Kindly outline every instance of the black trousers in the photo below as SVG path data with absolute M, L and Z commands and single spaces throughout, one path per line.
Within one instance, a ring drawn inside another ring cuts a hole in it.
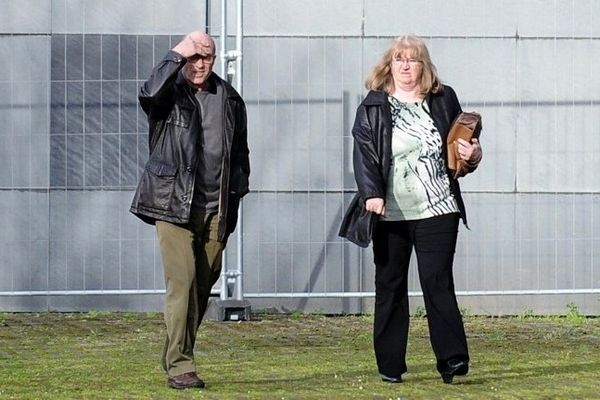
M 469 360 L 465 331 L 455 295 L 452 268 L 458 231 L 459 215 L 455 213 L 412 221 L 379 221 L 374 234 L 373 246 L 376 269 L 375 284 L 376 293 L 374 327 L 374 346 L 379 372 L 390 377 L 400 377 L 407 369 L 405 358 L 408 338 L 409 322 L 408 279 L 409 263 L 413 247 L 417 256 L 418 270 L 427 315 L 431 344 L 437 360 L 437 368 L 440 372 L 449 359 Z

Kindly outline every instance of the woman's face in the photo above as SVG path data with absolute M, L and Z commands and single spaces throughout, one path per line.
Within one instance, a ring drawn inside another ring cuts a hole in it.
M 405 89 L 413 89 L 419 86 L 422 70 L 422 62 L 416 59 L 410 51 L 405 50 L 398 53 L 392 58 L 391 65 L 391 70 L 394 82 L 395 85 Z

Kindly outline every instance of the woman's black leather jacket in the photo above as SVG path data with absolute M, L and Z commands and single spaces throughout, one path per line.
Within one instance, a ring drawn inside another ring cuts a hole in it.
M 130 211 L 147 223 L 153 224 L 157 219 L 180 224 L 189 223 L 196 170 L 198 165 L 199 135 L 189 129 L 193 118 L 199 118 L 197 103 L 192 89 L 185 81 L 179 72 L 187 60 L 176 52 L 170 51 L 162 61 L 154 68 L 150 77 L 140 89 L 139 99 L 141 107 L 148 116 L 149 128 L 149 147 L 150 157 L 144 169 L 131 206 Z M 218 216 L 219 220 L 218 236 L 220 241 L 225 241 L 237 224 L 237 211 L 241 197 L 248 193 L 248 179 L 250 172 L 247 138 L 247 125 L 245 104 L 233 87 L 213 73 L 211 78 L 219 85 L 223 86 L 223 141 L 224 147 L 222 163 Z
M 348 209 L 339 233 L 341 237 L 346 237 L 356 243 L 353 239 L 358 237 L 359 245 L 366 247 L 371 238 L 372 227 L 365 226 L 369 223 L 373 223 L 372 218 L 364 218 L 364 203 L 367 199 L 377 197 L 386 198 L 388 176 L 392 161 L 391 143 L 392 137 L 392 117 L 387 93 L 380 91 L 370 91 L 358 108 L 352 132 L 354 139 L 354 149 L 353 158 L 355 179 L 357 184 L 359 201 L 352 201 L 353 207 Z M 443 143 L 442 147 L 445 165 L 447 165 L 446 141 L 451 124 L 461 111 L 461 107 L 454 91 L 451 87 L 445 86 L 439 93 L 428 93 L 425 99 L 429 107 L 433 121 L 440 134 Z M 465 207 L 462 197 L 458 180 L 454 179 L 451 173 L 447 171 L 450 184 L 450 190 L 457 202 L 463 222 L 467 223 Z M 476 170 L 474 165 L 469 172 Z

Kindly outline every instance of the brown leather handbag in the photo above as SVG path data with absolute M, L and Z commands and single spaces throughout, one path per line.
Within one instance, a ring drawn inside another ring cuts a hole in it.
M 452 172 L 454 179 L 464 176 L 470 171 L 470 166 L 468 162 L 461 159 L 458 150 L 458 146 L 457 139 L 461 138 L 469 142 L 474 138 L 479 138 L 482 127 L 481 115 L 475 112 L 461 112 L 455 119 L 451 126 L 447 139 L 447 151 L 448 169 Z

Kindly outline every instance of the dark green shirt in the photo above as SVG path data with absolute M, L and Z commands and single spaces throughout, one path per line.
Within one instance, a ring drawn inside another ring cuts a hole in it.
M 200 134 L 198 143 L 199 148 L 199 158 L 197 166 L 192 207 L 194 211 L 206 213 L 218 211 L 223 148 L 223 90 L 221 86 L 215 84 L 214 80 L 209 77 L 209 85 L 207 90 L 198 90 L 195 96 L 200 107 L 199 114 L 199 122 L 193 121 L 200 126 L 196 131 Z

